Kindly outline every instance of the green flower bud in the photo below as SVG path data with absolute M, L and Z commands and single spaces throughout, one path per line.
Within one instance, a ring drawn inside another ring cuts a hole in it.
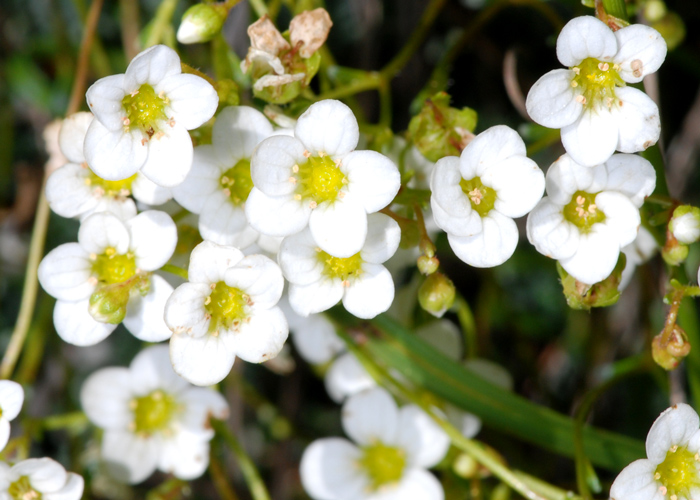
M 459 156 L 463 150 L 473 137 L 472 133 L 476 126 L 477 120 L 477 115 L 475 111 L 467 107 L 460 109 L 449 107 L 450 95 L 444 92 L 439 92 L 431 98 L 426 100 L 421 110 L 411 121 L 409 125 L 409 137 L 422 154 L 429 160 L 434 162 L 446 156 Z
M 89 312 L 95 320 L 103 323 L 118 324 L 122 322 L 126 314 L 127 305 L 131 295 L 132 290 L 143 296 L 147 294 L 150 287 L 150 281 L 147 275 L 137 274 L 132 278 L 122 282 L 104 285 L 98 288 L 91 296 L 89 300 Z
M 569 307 L 578 310 L 589 310 L 593 307 L 607 307 L 615 304 L 619 298 L 620 294 L 618 289 L 620 282 L 622 273 L 626 264 L 626 258 L 623 252 L 621 253 L 616 266 L 610 276 L 603 281 L 590 285 L 580 282 L 566 272 L 558 262 L 557 267 L 566 300 Z
M 669 229 L 675 238 L 681 243 L 687 245 L 694 243 L 700 239 L 700 208 L 695 207 L 688 205 L 683 205 L 676 208 L 669 223 Z
M 646 19 L 651 23 L 656 22 L 662 19 L 667 13 L 667 8 L 664 2 L 660 0 L 648 0 L 644 5 L 643 10 L 643 14 Z
M 470 456 L 465 453 L 460 453 L 456 458 L 452 464 L 452 468 L 455 474 L 462 478 L 467 479 L 475 478 L 479 471 L 479 464 Z
M 436 317 L 442 317 L 447 310 L 453 305 L 455 298 L 455 288 L 452 282 L 448 277 L 441 273 L 436 272 L 429 275 L 419 289 L 418 294 L 418 299 L 421 306 L 427 312 Z
M 227 16 L 228 12 L 225 7 L 214 4 L 207 4 L 201 3 L 192 6 L 184 14 L 179 28 L 177 32 L 177 40 L 183 44 L 189 44 L 200 43 L 209 41 L 220 32 Z
M 683 358 L 687 356 L 691 349 L 691 345 L 685 331 L 675 323 L 670 337 L 664 345 L 663 340 L 663 332 L 653 338 L 652 345 L 652 356 L 655 362 L 664 369 L 669 371 L 675 369 L 679 365 Z
M 662 250 L 662 256 L 665 262 L 671 266 L 678 266 L 684 262 L 688 256 L 689 250 L 688 246 L 681 243 L 670 233 L 667 236 L 667 240 Z
M 671 51 L 680 45 L 684 39 L 686 34 L 686 28 L 683 19 L 675 12 L 669 12 L 662 18 L 655 22 L 651 22 L 651 26 L 659 32 L 663 37 L 667 44 L 668 50 Z
M 417 262 L 417 266 L 420 272 L 425 275 L 430 275 L 436 272 L 439 266 L 439 260 L 435 257 L 430 257 L 423 255 L 418 258 Z

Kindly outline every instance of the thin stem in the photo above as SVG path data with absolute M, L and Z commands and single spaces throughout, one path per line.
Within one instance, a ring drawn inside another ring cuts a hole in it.
M 120 20 L 122 43 L 127 61 L 131 61 L 139 52 L 138 40 L 138 36 L 140 28 L 139 9 L 139 5 L 137 0 L 119 0 L 120 14 Z
M 375 72 L 368 72 L 365 78 L 354 82 L 348 85 L 336 88 L 318 95 L 314 98 L 318 101 L 326 99 L 338 99 L 356 94 L 364 91 L 376 89 L 382 84 L 382 80 L 380 74 Z
M 463 335 L 465 344 L 465 358 L 470 359 L 476 357 L 478 352 L 477 343 L 477 336 L 476 325 L 473 313 L 468 303 L 461 294 L 458 293 L 454 304 Z
M 161 270 L 180 277 L 188 281 L 188 271 L 184 269 L 174 265 L 170 264 L 165 264 L 161 269 Z
M 91 48 L 94 40 L 103 3 L 103 0 L 94 0 L 91 5 L 86 22 L 85 29 L 81 43 L 79 55 L 76 70 L 76 74 L 66 114 L 68 116 L 76 112 L 80 109 L 80 104 L 84 97 Z
M 266 13 L 267 15 L 268 10 L 263 0 L 249 0 L 249 4 L 251 7 L 255 12 L 258 17 L 263 17 Z
M 216 455 L 214 447 L 211 448 L 210 456 L 209 473 L 219 496 L 223 500 L 239 500 L 235 492 L 226 479 L 226 475 L 224 470 Z
M 685 288 L 675 290 L 671 298 L 671 305 L 667 314 L 659 343 L 661 348 L 665 348 L 671 340 L 682 300 L 685 294 Z
M 144 44 L 144 48 L 148 48 L 161 42 L 170 26 L 175 9 L 177 5 L 177 0 L 163 0 L 159 6 L 153 19 L 148 37 Z
M 254 463 L 236 438 L 224 422 L 220 420 L 212 419 L 209 421 L 216 432 L 222 437 L 224 441 L 236 457 L 242 473 L 251 493 L 253 500 L 270 500 L 270 496 L 266 487 Z

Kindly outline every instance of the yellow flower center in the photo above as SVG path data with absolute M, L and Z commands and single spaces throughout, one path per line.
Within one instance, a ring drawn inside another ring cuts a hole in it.
M 137 270 L 135 260 L 135 256 L 130 252 L 123 254 L 117 254 L 113 247 L 108 247 L 103 254 L 91 256 L 93 257 L 92 271 L 100 284 L 105 284 L 109 285 L 117 283 L 122 283 L 135 275 Z
M 333 278 L 337 278 L 344 282 L 349 284 L 349 281 L 358 277 L 362 274 L 362 265 L 363 261 L 359 252 L 347 258 L 341 258 L 332 256 L 324 251 L 318 250 L 318 259 L 324 266 L 323 273 L 328 277 Z
M 594 224 L 602 222 L 606 219 L 604 212 L 597 207 L 595 203 L 595 199 L 598 193 L 590 193 L 582 191 L 577 191 L 572 197 L 572 201 L 564 207 L 563 212 L 565 219 L 571 222 L 579 228 L 584 233 L 589 231 Z
M 360 466 L 366 471 L 370 478 L 371 482 L 371 487 L 375 490 L 384 485 L 398 481 L 402 476 L 406 463 L 405 452 L 398 448 L 387 446 L 380 442 L 378 442 L 363 448 L 363 455 L 359 461 Z
M 167 430 L 174 416 L 179 411 L 179 406 L 174 397 L 160 390 L 155 390 L 149 394 L 141 397 L 135 398 L 131 401 L 131 407 L 133 411 L 134 419 L 133 424 L 135 433 L 145 435 L 149 435 Z
M 169 101 L 167 97 L 162 93 L 156 94 L 152 86 L 148 84 L 143 84 L 135 91 L 125 96 L 122 100 L 122 105 L 127 115 L 124 121 L 124 126 L 126 130 L 130 130 L 134 127 L 138 127 L 143 132 L 150 138 L 159 128 L 158 124 L 163 121 L 167 121 L 168 117 L 165 113 L 165 108 Z
M 602 104 L 609 108 L 615 103 L 615 86 L 624 87 L 625 83 L 619 75 L 619 65 L 612 63 L 604 62 L 594 58 L 587 58 L 577 66 L 570 68 L 577 74 L 570 83 L 573 88 L 580 87 L 583 93 L 576 98 L 587 108 L 594 106 L 597 107 Z
M 299 200 L 309 200 L 314 209 L 316 205 L 326 201 L 333 201 L 342 196 L 341 189 L 347 182 L 345 176 L 338 167 L 332 158 L 325 156 L 310 156 L 306 162 L 300 165 L 294 165 L 294 171 L 293 182 L 297 185 L 295 198 Z
M 671 447 L 662 463 L 658 465 L 655 471 L 654 479 L 662 485 L 660 489 L 664 496 L 668 494 L 671 500 L 685 499 L 691 500 L 690 489 L 700 487 L 700 457 L 696 454 L 691 453 L 687 448 L 683 447 L 674 446 Z
M 248 307 L 251 302 L 250 297 L 238 288 L 228 286 L 225 282 L 221 281 L 213 285 L 211 294 L 205 301 L 205 308 L 207 312 L 211 317 L 209 331 L 216 335 L 221 328 L 229 330 L 238 326 L 244 319 L 248 317 Z
M 18 480 L 10 484 L 7 491 L 10 496 L 13 500 L 39 500 L 42 498 L 42 494 L 34 489 L 33 489 L 27 476 L 21 476 Z
M 497 196 L 495 190 L 484 185 L 481 181 L 479 177 L 475 177 L 469 180 L 462 179 L 459 184 L 463 192 L 470 200 L 472 209 L 474 210 L 482 217 L 486 216 L 494 207 Z
M 243 204 L 247 199 L 254 185 L 251 176 L 250 161 L 246 159 L 242 159 L 222 175 L 220 179 L 220 184 L 224 193 L 231 201 L 234 205 L 239 206 Z
M 132 184 L 136 178 L 137 174 L 122 180 L 116 181 L 112 181 L 106 180 L 98 176 L 88 168 L 88 175 L 85 179 L 85 184 L 92 187 L 94 191 L 99 191 L 100 195 L 112 198 L 122 197 L 123 198 L 129 196 L 131 193 Z

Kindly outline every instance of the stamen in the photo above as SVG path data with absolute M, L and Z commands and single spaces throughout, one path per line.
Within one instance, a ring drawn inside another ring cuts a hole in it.
M 609 64 L 605 62 L 602 62 L 598 64 L 598 68 L 602 71 L 607 71 L 609 68 Z
M 317 203 L 314 201 L 310 201 L 309 206 L 312 210 L 313 209 L 317 208 Z
M 306 149 L 303 153 L 303 156 L 307 158 L 310 158 L 311 157 L 311 153 L 307 150 Z
M 298 173 L 299 171 L 299 165 L 297 164 L 295 164 L 292 168 L 293 173 Z

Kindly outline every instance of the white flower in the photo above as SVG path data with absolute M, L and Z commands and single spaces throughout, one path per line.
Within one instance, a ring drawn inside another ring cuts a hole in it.
M 163 187 L 173 187 L 184 180 L 192 165 L 193 146 L 188 131 L 198 127 L 211 118 L 218 104 L 218 97 L 214 88 L 204 79 L 192 74 L 182 74 L 180 60 L 176 52 L 164 45 L 157 45 L 142 52 L 131 61 L 125 73 L 100 79 L 89 88 L 86 95 L 88 105 L 96 118 L 89 127 L 85 138 L 84 153 L 90 168 L 99 176 L 108 180 L 122 180 L 130 177 L 140 170 L 152 181 Z
M 641 151 L 656 143 L 660 134 L 659 108 L 647 95 L 624 83 L 639 83 L 646 75 L 656 72 L 665 59 L 667 48 L 663 37 L 653 28 L 639 24 L 628 26 L 613 33 L 604 23 L 593 17 L 586 16 L 573 19 L 562 29 L 557 40 L 557 56 L 560 62 L 570 68 L 553 70 L 539 79 L 527 95 L 526 108 L 532 119 L 541 125 L 551 128 L 561 128 L 561 140 L 567 152 L 578 163 L 585 166 L 595 166 L 607 160 L 615 150 L 627 153 Z
M 49 294 L 58 299 L 54 310 L 54 322 L 57 333 L 67 342 L 77 345 L 92 345 L 106 338 L 123 318 L 124 326 L 139 339 L 152 342 L 162 341 L 170 337 L 170 331 L 162 320 L 165 303 L 173 288 L 160 276 L 149 274 L 164 265 L 173 253 L 177 242 L 177 229 L 171 218 L 163 212 L 153 210 L 144 212 L 124 222 L 111 213 L 103 212 L 91 215 L 82 222 L 78 235 L 78 242 L 60 245 L 46 255 L 39 266 L 38 277 L 42 286 Z
M 79 475 L 71 472 L 67 472 L 61 464 L 49 458 L 23 460 L 12 466 L 0 461 L 0 496 L 3 500 L 8 499 L 78 500 L 82 497 L 84 486 L 84 479 Z
M 284 282 L 279 266 L 263 255 L 244 256 L 240 250 L 205 241 L 193 250 L 190 260 L 188 276 L 189 282 L 179 286 L 168 300 L 165 309 L 165 321 L 173 333 L 170 343 L 170 353 L 173 366 L 176 372 L 194 384 L 207 385 L 219 382 L 229 373 L 236 357 L 252 363 L 260 363 L 277 356 L 288 335 L 288 325 L 280 308 L 276 306 L 282 294 Z
M 429 500 L 443 500 L 444 492 L 438 480 L 425 470 L 435 465 L 443 458 L 449 446 L 449 437 L 420 409 L 413 404 L 398 408 L 389 394 L 381 388 L 375 388 L 350 397 L 342 409 L 342 421 L 344 430 L 357 444 L 342 438 L 326 438 L 314 441 L 303 453 L 300 468 L 302 485 L 311 497 L 318 500 L 376 500 L 394 498 Z
M 202 475 L 208 466 L 210 441 L 214 434 L 209 423 L 210 418 L 225 419 L 228 415 L 228 405 L 222 396 L 214 390 L 193 387 L 172 370 L 166 345 L 150 347 L 140 352 L 133 360 L 129 368 L 109 367 L 93 373 L 84 383 L 80 396 L 82 406 L 89 419 L 104 431 L 102 442 L 102 458 L 115 478 L 125 482 L 136 483 L 143 481 L 157 469 L 185 480 L 193 479 Z
M 21 385 L 13 381 L 7 380 L 0 380 L 0 451 L 4 449 L 9 439 L 10 433 L 10 421 L 14 420 L 20 412 L 24 399 L 24 393 Z
M 669 224 L 669 229 L 680 243 L 688 245 L 700 240 L 700 208 L 687 205 L 683 205 L 678 207 L 674 210 L 673 215 Z
M 386 156 L 373 151 L 353 151 L 359 140 L 358 124 L 350 109 L 338 101 L 326 100 L 315 103 L 299 118 L 295 127 L 295 137 L 281 136 L 270 137 L 261 143 L 254 153 L 251 163 L 252 177 L 254 185 L 246 204 L 246 214 L 251 225 L 259 231 L 272 236 L 288 236 L 299 232 L 308 226 L 319 247 L 327 253 L 344 258 L 356 254 L 362 246 L 367 232 L 367 214 L 377 212 L 392 201 L 400 186 L 400 176 L 397 168 Z
M 171 198 L 170 190 L 156 185 L 139 172 L 126 179 L 118 181 L 108 181 L 95 175 L 86 164 L 83 149 L 85 134 L 93 119 L 92 113 L 80 112 L 67 117 L 63 122 L 59 137 L 59 144 L 69 162 L 57 169 L 48 177 L 46 187 L 46 198 L 52 210 L 63 217 L 75 217 L 84 218 L 92 213 L 108 211 L 113 213 L 124 221 L 137 215 L 136 204 L 128 196 L 133 195 L 139 201 L 153 205 L 162 204 Z
M 400 241 L 400 228 L 394 220 L 384 214 L 378 213 L 369 216 L 366 240 L 357 253 L 347 257 L 337 257 L 322 250 L 314 238 L 310 227 L 283 240 L 278 257 L 279 262 L 286 279 L 290 282 L 289 299 L 291 307 L 299 314 L 303 316 L 327 310 L 341 300 L 348 311 L 359 318 L 367 319 L 372 318 L 388 309 L 394 297 L 394 284 L 390 273 L 382 264 L 395 253 Z
M 226 107 L 218 116 L 212 130 L 212 144 L 195 147 L 192 169 L 183 183 L 173 189 L 175 200 L 186 209 L 199 215 L 199 230 L 203 238 L 219 244 L 245 248 L 257 240 L 259 233 L 248 224 L 244 209 L 245 204 L 253 185 L 251 177 L 250 160 L 257 145 L 273 133 L 273 127 L 264 115 L 253 108 L 245 106 Z
M 635 155 L 616 154 L 605 163 L 591 168 L 579 165 L 566 153 L 550 167 L 546 175 L 547 194 L 528 217 L 527 226 L 528 239 L 540 253 L 559 261 L 563 268 L 578 281 L 588 284 L 593 284 L 603 280 L 612 272 L 617 262 L 621 248 L 635 240 L 640 223 L 639 208 L 654 189 L 656 178 L 652 165 L 645 159 Z
M 502 264 L 514 253 L 518 240 L 518 231 L 513 218 L 525 216 L 541 198 L 544 191 L 544 175 L 535 162 L 526 157 L 525 145 L 519 135 L 507 126 L 499 125 L 490 128 L 475 137 L 463 151 L 460 157 L 445 157 L 437 162 L 431 180 L 431 205 L 435 222 L 447 233 L 450 245 L 457 256 L 466 263 L 476 267 L 491 267 Z
M 651 259 L 654 254 L 659 250 L 659 246 L 654 237 L 644 226 L 640 226 L 638 233 L 634 241 L 621 249 L 626 257 L 626 265 L 622 273 L 618 288 L 620 291 L 626 288 L 631 280 L 636 268 Z
M 665 410 L 656 420 L 647 435 L 646 444 L 647 459 L 640 459 L 633 462 L 620 473 L 611 486 L 610 495 L 611 500 L 695 500 L 700 497 L 700 420 L 696 412 L 689 405 L 681 403 Z
M 339 353 L 345 350 L 345 344 L 337 335 L 333 323 L 323 314 L 311 314 L 306 317 L 300 316 L 291 308 L 288 298 L 284 296 L 280 301 L 279 305 L 288 321 L 293 343 L 300 356 L 309 363 L 317 365 L 322 365 L 330 361 Z

